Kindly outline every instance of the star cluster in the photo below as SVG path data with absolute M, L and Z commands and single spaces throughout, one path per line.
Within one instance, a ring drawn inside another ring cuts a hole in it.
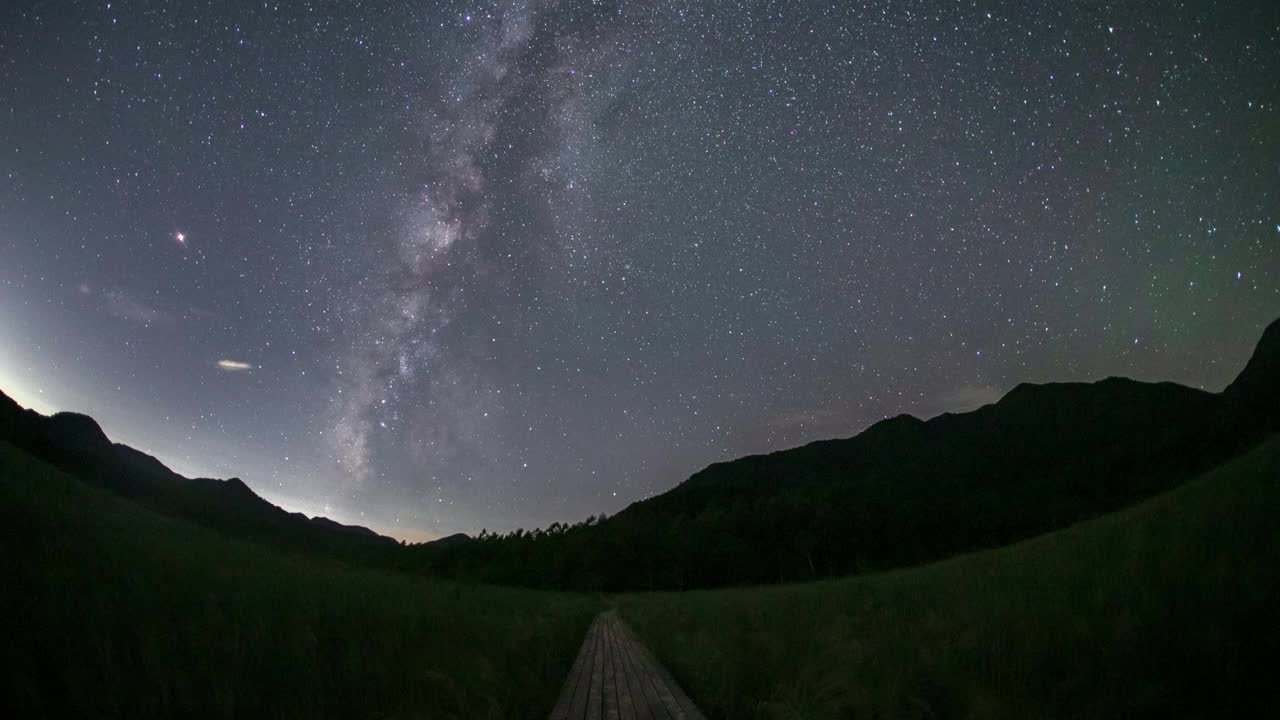
M 186 474 L 238 475 L 273 502 L 410 538 L 576 520 L 660 492 L 714 461 L 854 432 L 887 415 L 972 409 L 1022 381 L 1089 380 L 1115 374 L 1221 389 L 1242 366 L 1261 327 L 1280 313 L 1280 9 L 1273 3 L 838 2 L 630 3 L 519 1 L 476 3 L 17 3 L 0 12 L 0 387 L 28 405 L 91 412 L 115 438 L 151 451 Z

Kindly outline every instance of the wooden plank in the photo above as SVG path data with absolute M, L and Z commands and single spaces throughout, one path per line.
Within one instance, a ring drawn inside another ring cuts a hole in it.
M 564 716 L 565 720 L 584 720 L 587 715 L 587 708 L 591 669 L 598 646 L 599 636 L 597 630 L 600 618 L 596 618 L 589 627 L 579 654 L 579 662 L 575 664 L 577 671 L 572 680 L 574 687 Z
M 657 660 L 648 649 L 639 640 L 630 629 L 624 625 L 624 632 L 628 633 L 638 650 L 646 657 L 653 672 L 663 686 L 662 694 L 665 701 L 669 703 L 668 708 L 674 720 L 705 720 L 704 717 L 670 674 Z
M 595 712 L 600 707 L 597 702 L 594 709 L 591 705 L 591 682 L 595 668 L 595 662 L 599 660 L 600 654 L 603 650 L 602 638 L 600 638 L 600 624 L 597 618 L 595 623 L 591 623 L 590 635 L 591 639 L 591 654 L 582 669 L 582 676 L 580 680 L 579 699 L 576 703 L 575 708 L 580 708 L 573 716 L 573 720 L 594 720 Z
M 655 707 L 653 701 L 658 699 L 653 693 L 653 687 L 645 680 L 644 671 L 636 663 L 635 654 L 630 647 L 623 646 L 622 658 L 628 668 L 628 682 L 631 686 L 631 696 L 636 708 L 636 720 L 664 720 L 668 715 L 659 707 Z
M 672 718 L 684 720 L 706 720 L 702 714 L 670 674 L 624 622 L 619 621 L 619 627 L 629 642 L 641 656 L 641 661 L 652 675 L 655 682 L 660 684 L 658 692 Z
M 617 654 L 616 638 L 611 629 L 612 624 L 607 616 L 600 629 L 605 649 L 603 666 L 602 691 L 603 698 L 601 716 L 602 720 L 618 720 L 619 694 L 615 664 Z
M 590 690 L 587 696 L 587 706 L 585 716 L 586 720 L 598 720 L 602 717 L 604 653 L 607 649 L 604 645 L 604 618 L 598 615 L 594 630 L 598 638 L 598 647 L 593 659 L 590 682 Z
M 670 720 L 671 716 L 661 698 L 653 673 L 640 649 L 626 631 L 619 619 L 619 626 L 626 640 L 623 645 L 636 682 L 640 687 L 640 694 L 637 699 L 645 708 L 653 720 Z
M 637 710 L 634 695 L 638 689 L 631 668 L 621 644 L 625 639 L 622 634 L 616 626 L 616 615 L 611 618 L 607 628 L 614 637 L 615 657 L 615 665 L 620 679 L 618 683 L 619 697 L 619 720 L 640 720 Z M 651 720 L 651 713 L 646 713 L 646 720 Z
M 558 700 L 549 717 L 553 720 L 569 720 L 573 717 L 571 710 L 574 698 L 582 673 L 582 669 L 588 660 L 590 652 L 590 645 L 593 640 L 591 630 L 595 623 L 594 618 L 584 638 L 583 643 L 567 676 Z
M 598 615 L 593 621 L 551 716 L 553 720 L 706 720 L 689 698 L 614 610 Z

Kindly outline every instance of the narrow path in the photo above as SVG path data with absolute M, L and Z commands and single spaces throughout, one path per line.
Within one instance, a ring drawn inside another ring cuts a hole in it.
M 612 610 L 600 614 L 593 620 L 576 660 L 566 680 L 559 699 L 550 716 L 551 720 L 704 720 L 704 716 L 616 613 Z

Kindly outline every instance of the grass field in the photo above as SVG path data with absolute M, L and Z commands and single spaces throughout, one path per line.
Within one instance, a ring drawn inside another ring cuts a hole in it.
M 598 603 L 582 596 L 453 584 L 360 570 L 306 557 L 286 555 L 220 537 L 207 530 L 156 514 L 84 484 L 5 445 L 0 445 L 0 611 L 6 621 L 0 693 L 6 717 L 70 717 L 477 718 L 542 717 L 550 709 Z
M 618 597 L 621 612 L 709 716 L 727 718 L 941 718 L 1260 717 L 1280 713 L 1273 669 L 1280 659 L 1280 437 L 1182 487 L 1130 509 L 1014 546 L 893 573 L 802 585 Z
M 1270 671 L 1280 651 L 1280 437 L 1186 486 L 1125 511 L 1017 545 L 904 571 L 803 585 L 617 597 L 623 613 L 709 716 L 727 718 L 856 718 L 1203 717 L 1268 715 L 1277 699 Z M 7 620 L 0 687 L 8 717 L 230 717 L 455 718 L 542 717 L 550 708 L 598 603 L 584 596 L 455 584 L 365 570 L 264 549 L 147 510 L 79 482 L 7 446 L 0 445 L 0 611 Z

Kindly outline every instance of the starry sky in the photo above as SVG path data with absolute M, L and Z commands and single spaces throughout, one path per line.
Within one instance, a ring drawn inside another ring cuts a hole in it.
M 1220 390 L 1243 366 L 1264 324 L 1280 315 L 1280 2 L 515 2 L 4 2 L 0 15 L 0 389 L 35 409 L 87 411 L 116 439 L 152 453 L 183 474 L 242 478 L 269 501 L 413 540 L 578 520 L 665 490 L 710 462 L 858 432 L 882 417 L 973 409 L 1021 382 L 1129 376 Z

